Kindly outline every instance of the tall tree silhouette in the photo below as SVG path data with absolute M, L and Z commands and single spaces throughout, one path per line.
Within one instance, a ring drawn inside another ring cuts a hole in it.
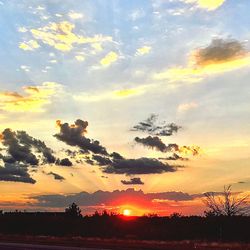
M 206 216 L 231 216 L 244 215 L 248 215 L 250 211 L 249 203 L 248 199 L 250 197 L 248 196 L 239 197 L 232 193 L 231 189 L 231 185 L 227 186 L 224 186 L 224 190 L 221 195 L 217 195 L 213 192 L 209 192 L 204 194 L 205 195 L 205 199 L 203 201 L 207 207 L 209 209 L 204 212 Z
M 65 210 L 66 215 L 73 217 L 82 217 L 81 211 L 79 207 L 76 203 L 73 202 L 69 207 L 65 209 Z

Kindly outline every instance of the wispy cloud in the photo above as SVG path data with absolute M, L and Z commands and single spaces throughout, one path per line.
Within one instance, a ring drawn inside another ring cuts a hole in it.
M 22 42 L 19 47 L 22 49 L 28 49 L 33 48 L 33 49 L 37 48 L 38 41 L 55 48 L 56 50 L 65 51 L 69 51 L 73 49 L 74 45 L 85 44 L 99 43 L 107 41 L 112 41 L 112 36 L 105 36 L 98 34 L 91 37 L 79 35 L 74 32 L 75 26 L 74 24 L 67 21 L 57 23 L 51 22 L 46 26 L 40 28 L 34 29 L 30 29 L 29 31 L 33 39 L 33 40 L 26 42 Z
M 8 91 L 4 91 L 0 92 L 0 107 L 2 110 L 16 112 L 23 112 L 27 111 L 34 112 L 40 112 L 44 111 L 44 105 L 49 104 L 51 101 L 52 96 L 56 95 L 57 92 L 61 89 L 61 85 L 57 83 L 53 82 L 45 82 L 41 85 L 33 86 L 27 86 L 23 87 L 23 91 L 21 93 Z
M 138 56 L 148 54 L 151 50 L 152 49 L 151 46 L 144 46 L 142 47 L 137 49 L 136 51 L 136 55 Z
M 108 66 L 112 64 L 113 63 L 118 60 L 118 54 L 116 52 L 112 51 L 110 52 L 100 60 L 100 64 L 104 66 Z

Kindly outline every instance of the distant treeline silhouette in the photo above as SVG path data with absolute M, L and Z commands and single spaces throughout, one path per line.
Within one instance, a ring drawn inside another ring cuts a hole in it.
M 137 217 L 127 217 L 119 214 L 109 213 L 106 210 L 101 213 L 96 212 L 92 215 L 86 216 L 82 216 L 79 207 L 74 203 L 63 212 L 20 212 L 20 211 L 0 213 L 0 234 L 37 235 L 60 236 L 78 236 L 89 237 L 112 238 L 120 238 L 156 240 L 188 240 L 235 241 L 250 242 L 250 216 L 209 216 L 205 217 L 197 216 L 182 216 L 177 213 L 167 217 L 160 217 L 154 214 Z

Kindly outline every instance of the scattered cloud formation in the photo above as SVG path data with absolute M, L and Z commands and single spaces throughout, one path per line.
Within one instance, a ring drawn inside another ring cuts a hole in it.
M 128 180 L 121 180 L 121 183 L 125 185 L 142 185 L 145 183 L 143 182 L 142 182 L 141 178 L 131 178 L 131 179 L 127 181 Z
M 112 51 L 110 52 L 100 60 L 100 64 L 104 66 L 108 66 L 112 64 L 113 63 L 118 60 L 118 54 L 116 52 Z
M 177 111 L 180 112 L 185 112 L 189 110 L 194 109 L 198 107 L 198 104 L 195 102 L 190 102 L 188 103 L 183 103 L 178 106 Z
M 151 46 L 144 46 L 142 47 L 137 49 L 136 54 L 137 56 L 144 55 L 150 53 L 151 49 L 152 49 Z
M 144 121 L 140 122 L 132 128 L 132 131 L 137 131 L 146 132 L 153 135 L 160 136 L 170 136 L 178 132 L 178 131 L 181 127 L 179 126 L 174 123 L 169 123 L 164 122 L 160 124 L 157 122 L 158 116 L 154 114 L 152 114 L 151 116 Z
M 171 83 L 172 82 L 184 81 L 192 83 L 198 82 L 202 80 L 207 76 L 226 72 L 238 69 L 250 65 L 250 55 L 248 51 L 244 48 L 243 44 L 236 40 L 230 39 L 213 39 L 210 45 L 204 48 L 198 49 L 192 52 L 190 57 L 189 62 L 187 67 L 174 67 L 162 72 L 155 74 L 154 78 L 158 80 L 168 79 Z
M 212 11 L 218 8 L 223 5 L 223 3 L 227 0 L 181 0 L 184 2 L 190 4 L 194 4 L 199 8 L 205 9 L 209 11 Z
M 54 135 L 58 140 L 62 141 L 71 146 L 76 146 L 83 150 L 87 152 L 90 151 L 96 154 L 101 154 L 106 155 L 108 154 L 105 147 L 101 146 L 99 141 L 90 139 L 86 137 L 85 136 L 85 135 L 87 131 L 88 123 L 89 122 L 78 119 L 79 120 L 76 120 L 74 124 L 70 125 L 67 123 L 61 123 L 60 119 L 57 122 L 58 127 L 60 128 L 60 132 L 59 133 Z
M 44 111 L 44 107 L 45 105 L 50 103 L 51 102 L 51 98 L 57 94 L 61 89 L 61 85 L 57 83 L 53 82 L 45 82 L 41 85 L 33 86 L 27 86 L 23 87 L 23 93 L 14 92 L 8 91 L 1 91 L 0 94 L 0 107 L 2 110 L 14 112 L 27 112 L 25 111 L 34 112 L 42 112 Z
M 111 42 L 113 37 L 107 36 L 103 36 L 99 34 L 92 37 L 85 36 L 79 35 L 73 32 L 75 25 L 67 21 L 63 21 L 58 23 L 54 22 L 51 22 L 46 26 L 35 29 L 30 29 L 29 31 L 33 39 L 31 40 L 32 42 L 22 42 L 19 47 L 26 50 L 29 48 L 34 49 L 38 47 L 32 47 L 31 43 L 34 44 L 33 45 L 39 41 L 56 49 L 60 51 L 69 51 L 73 49 L 74 45 L 85 44 L 100 43 L 108 41 Z M 70 17 L 74 19 L 79 18 L 79 13 L 71 12 L 73 13 L 69 13 Z

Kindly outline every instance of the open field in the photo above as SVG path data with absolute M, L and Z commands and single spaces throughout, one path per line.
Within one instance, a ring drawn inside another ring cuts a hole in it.
M 30 236 L 20 236 L 14 235 L 10 236 L 6 236 L 0 235 L 0 249 L 13 249 L 11 250 L 20 249 L 32 250 L 35 249 L 57 249 L 61 250 L 72 249 L 108 249 L 131 250 L 135 249 L 156 250 L 221 250 L 250 250 L 250 244 L 240 243 L 205 242 L 197 241 L 149 241 L 145 240 L 141 241 L 137 240 L 115 239 L 85 238 L 81 237 L 66 237 Z

